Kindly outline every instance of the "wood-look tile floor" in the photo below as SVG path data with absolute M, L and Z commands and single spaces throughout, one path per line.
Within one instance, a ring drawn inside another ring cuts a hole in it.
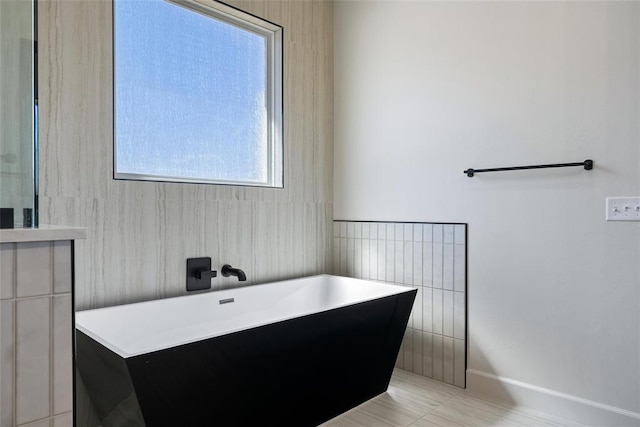
M 548 414 L 520 407 L 515 407 L 507 403 L 471 393 L 464 390 L 405 371 L 395 369 L 388 391 L 337 417 L 323 424 L 322 427 L 396 427 L 400 426 L 411 427 L 434 427 L 438 426 L 455 427 L 463 426 L 472 427 L 489 426 L 512 427 L 516 426 L 535 427 L 557 426 L 566 427 L 577 427 L 581 425 Z

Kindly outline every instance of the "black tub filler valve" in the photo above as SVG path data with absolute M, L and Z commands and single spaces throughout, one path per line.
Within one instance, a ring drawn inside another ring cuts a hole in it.
M 193 291 L 209 289 L 211 288 L 211 279 L 217 277 L 217 272 L 211 269 L 211 257 L 202 257 L 200 258 L 191 258 L 187 259 L 186 276 L 186 285 L 187 291 Z

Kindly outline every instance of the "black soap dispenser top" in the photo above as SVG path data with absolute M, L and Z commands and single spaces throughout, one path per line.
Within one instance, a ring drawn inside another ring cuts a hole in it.
M 12 208 L 0 208 L 0 228 L 5 229 L 10 228 L 14 228 L 14 209 Z

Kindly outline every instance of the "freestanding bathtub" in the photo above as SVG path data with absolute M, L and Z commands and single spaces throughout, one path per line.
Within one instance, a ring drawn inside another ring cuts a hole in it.
M 268 284 L 85 311 L 76 313 L 77 343 L 77 367 L 104 427 L 120 426 L 177 427 L 234 426 L 315 426 L 383 392 L 387 389 L 416 293 L 415 289 L 343 277 L 321 275 Z

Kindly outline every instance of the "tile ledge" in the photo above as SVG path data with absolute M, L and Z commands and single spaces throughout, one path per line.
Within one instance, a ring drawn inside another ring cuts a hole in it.
M 76 227 L 52 225 L 41 225 L 37 228 L 24 228 L 0 229 L 0 243 L 11 243 L 26 242 L 47 241 L 86 239 L 87 229 L 83 227 Z

